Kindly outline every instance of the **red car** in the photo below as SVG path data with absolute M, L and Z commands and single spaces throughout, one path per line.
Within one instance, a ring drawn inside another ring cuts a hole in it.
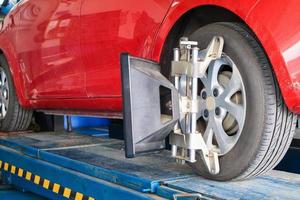
M 279 1 L 261 0 L 129 0 L 122 1 L 115 0 L 22 0 L 5 18 L 1 25 L 0 37 L 1 115 L 0 130 L 5 131 L 19 131 L 27 129 L 36 110 L 54 114 L 69 114 L 103 116 L 111 118 L 122 118 L 122 95 L 121 67 L 120 54 L 126 52 L 133 56 L 152 61 L 160 65 L 162 74 L 171 81 L 173 49 L 178 47 L 180 38 L 185 37 L 200 49 L 199 57 L 216 35 L 224 41 L 221 54 L 210 63 L 204 75 L 198 78 L 197 101 L 200 105 L 197 112 L 191 111 L 197 118 L 196 126 L 192 125 L 203 137 L 209 152 L 217 153 L 220 169 L 217 174 L 208 169 L 198 151 L 194 155 L 197 159 L 188 163 L 201 175 L 216 180 L 244 179 L 264 173 L 276 166 L 285 154 L 294 135 L 297 117 L 300 110 L 300 23 L 299 0 L 283 0 Z M 180 78 L 179 87 L 189 88 L 186 83 L 189 78 Z M 196 151 L 190 151 L 187 156 L 192 156 Z

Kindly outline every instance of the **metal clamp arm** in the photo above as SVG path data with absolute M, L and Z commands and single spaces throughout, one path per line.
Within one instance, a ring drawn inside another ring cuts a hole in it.
M 189 77 L 195 78 L 199 78 L 204 77 L 206 71 L 210 63 L 214 60 L 221 58 L 224 44 L 224 40 L 223 38 L 219 36 L 215 36 L 210 43 L 203 58 L 198 61 L 199 62 L 194 62 L 187 60 L 176 60 L 172 61 L 172 68 L 171 75 L 174 76 L 180 76 L 185 75 Z M 187 43 L 186 40 L 185 43 Z
M 174 49 L 174 60 L 172 63 L 172 74 L 175 78 L 175 86 L 178 91 L 179 89 L 179 81 L 185 81 L 184 96 L 179 96 L 179 109 L 185 124 L 184 126 L 184 130 L 181 130 L 178 123 L 174 126 L 174 133 L 171 133 L 170 138 L 170 143 L 172 146 L 172 156 L 178 160 L 192 162 L 190 163 L 196 162 L 196 152 L 200 153 L 205 164 L 208 170 L 211 174 L 218 174 L 220 170 L 219 163 L 218 153 L 211 149 L 209 149 L 201 133 L 197 132 L 196 128 L 197 126 L 197 113 L 200 112 L 198 96 L 198 78 L 204 77 L 208 67 L 212 61 L 221 58 L 224 44 L 224 39 L 219 36 L 214 36 L 206 50 L 201 52 L 205 52 L 204 56 L 200 58 L 199 50 L 196 46 L 197 42 L 190 41 L 186 38 L 181 39 L 180 45 L 180 49 Z

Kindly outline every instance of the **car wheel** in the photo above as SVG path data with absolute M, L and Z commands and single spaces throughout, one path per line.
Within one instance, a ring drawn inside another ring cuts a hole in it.
M 15 131 L 22 131 L 27 130 L 31 122 L 32 118 L 32 111 L 22 108 L 19 103 L 15 91 L 14 85 L 12 79 L 7 61 L 3 55 L 0 55 L 0 131 L 10 132 Z
M 195 171 L 206 178 L 223 181 L 244 179 L 256 176 L 266 172 L 274 168 L 282 158 L 286 152 L 292 140 L 295 130 L 297 116 L 288 110 L 283 100 L 270 63 L 262 47 L 249 30 L 248 28 L 241 24 L 235 23 L 213 23 L 200 28 L 188 38 L 193 41 L 198 41 L 200 49 L 205 49 L 214 36 L 223 36 L 225 43 L 222 58 L 211 63 L 207 71 L 206 77 L 199 79 L 199 90 L 198 95 L 202 102 L 202 109 L 198 116 L 198 130 L 202 133 L 209 148 L 212 148 L 219 153 L 220 169 L 220 174 L 214 175 L 209 173 L 202 160 L 199 153 L 197 153 L 197 162 L 190 164 Z

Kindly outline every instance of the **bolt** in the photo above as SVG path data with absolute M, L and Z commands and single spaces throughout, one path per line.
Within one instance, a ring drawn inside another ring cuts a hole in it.
M 221 110 L 218 106 L 215 110 L 215 113 L 218 117 L 221 113 Z
M 207 118 L 209 117 L 209 112 L 206 108 L 204 111 L 204 117 Z
M 217 90 L 216 87 L 213 91 L 214 98 L 215 96 L 216 98 L 219 94 L 218 88 Z
M 205 100 L 207 98 L 207 94 L 206 91 L 203 91 L 202 94 L 202 98 Z

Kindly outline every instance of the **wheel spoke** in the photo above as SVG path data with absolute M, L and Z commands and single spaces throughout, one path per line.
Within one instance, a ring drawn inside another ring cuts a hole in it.
M 3 83 L 2 79 L 3 75 L 2 76 L 2 71 L 1 69 L 0 76 L 0 87 L 2 88 L 3 87 Z
M 243 126 L 245 116 L 245 109 L 242 105 L 238 104 L 236 104 L 230 101 L 224 100 L 221 104 L 220 102 L 220 106 L 228 112 L 235 118 L 238 123 L 239 127 L 242 128 Z
M 206 129 L 203 135 L 204 140 L 207 146 L 210 148 L 212 147 L 213 137 L 213 131 L 210 120 L 207 125 Z
M 241 90 L 243 86 L 242 85 L 241 78 L 236 68 L 233 68 L 233 69 L 232 73 L 231 78 L 227 85 L 222 93 L 219 98 L 224 99 L 230 99 L 232 95 Z
M 4 107 L 8 108 L 8 100 L 3 97 L 2 98 L 2 103 L 6 106 Z
M 6 77 L 4 84 L 3 88 L 4 86 L 4 89 L 8 90 L 9 88 L 7 79 Z
M 1 70 L 1 86 L 3 87 L 5 85 L 5 81 L 6 77 L 4 70 Z
M 209 88 L 210 86 L 209 81 L 207 77 L 207 73 L 204 77 L 200 78 L 200 79 L 204 86 L 204 88 Z
M 0 108 L 1 110 L 0 115 L 0 119 L 3 119 L 3 114 L 2 110 L 3 104 L 1 99 Z
M 6 114 L 6 110 L 5 105 L 6 104 L 2 103 L 1 108 L 2 113 L 1 113 L 3 118 L 4 118 Z
M 217 119 L 212 122 L 213 131 L 214 135 L 219 148 L 221 152 L 227 152 L 231 149 L 235 142 L 235 136 L 228 136 L 226 132 L 224 131 L 222 123 L 222 120 L 218 119 Z
M 209 90 L 213 90 L 213 88 L 218 87 L 220 87 L 218 80 L 218 75 L 220 70 L 222 66 L 226 64 L 223 60 L 219 59 L 220 60 L 216 60 L 211 64 L 213 65 L 209 67 L 208 72 L 208 76 L 207 74 L 209 84 L 208 85 Z

